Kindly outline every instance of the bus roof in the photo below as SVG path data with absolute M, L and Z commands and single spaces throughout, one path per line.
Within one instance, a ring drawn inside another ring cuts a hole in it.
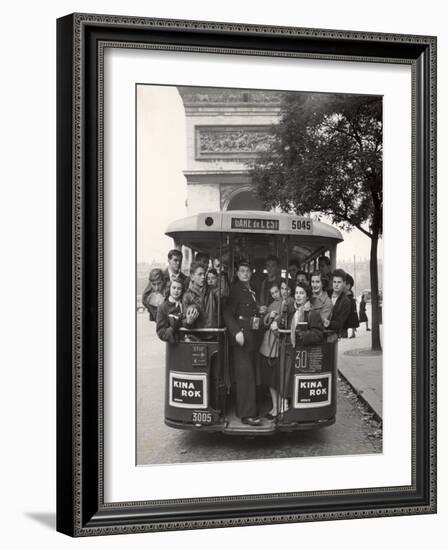
M 195 234 L 199 238 L 211 233 L 232 233 L 286 235 L 313 237 L 317 237 L 337 243 L 343 241 L 342 235 L 338 229 L 325 223 L 313 220 L 308 217 L 298 216 L 282 213 L 237 210 L 239 211 L 222 211 L 201 213 L 172 222 L 166 230 L 166 235 L 181 241 L 185 236 L 189 240 Z

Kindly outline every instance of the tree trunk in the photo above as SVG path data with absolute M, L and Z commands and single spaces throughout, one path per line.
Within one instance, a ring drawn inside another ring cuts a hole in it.
M 372 318 L 371 321 L 371 342 L 372 350 L 381 351 L 381 346 L 379 324 L 379 309 L 378 274 L 377 249 L 378 247 L 378 234 L 375 232 L 371 239 L 370 262 L 371 295 Z

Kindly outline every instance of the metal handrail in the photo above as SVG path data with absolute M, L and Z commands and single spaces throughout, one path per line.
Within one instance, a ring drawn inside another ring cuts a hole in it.
M 184 332 L 200 333 L 209 332 L 216 333 L 221 332 L 225 332 L 228 330 L 225 328 L 195 328 L 197 329 L 191 328 L 181 327 L 177 330 Z
M 278 329 L 277 332 L 281 334 L 290 334 L 291 332 L 291 330 L 289 329 Z M 324 329 L 324 334 L 338 333 L 337 332 L 339 331 L 333 330 Z

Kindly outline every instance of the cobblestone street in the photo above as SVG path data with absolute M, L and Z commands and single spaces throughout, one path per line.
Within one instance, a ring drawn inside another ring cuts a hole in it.
M 311 456 L 351 455 L 382 452 L 381 431 L 379 425 L 346 383 L 339 378 L 338 383 L 338 407 L 336 423 L 332 426 L 316 430 L 252 437 L 231 436 L 219 433 L 202 433 L 174 429 L 164 425 L 164 344 L 157 339 L 154 330 L 154 325 L 149 323 L 146 315 L 140 314 L 137 321 L 138 334 L 143 344 L 138 348 L 137 395 L 138 408 L 137 429 L 137 464 L 153 464 L 262 459 Z M 341 355 L 338 361 L 343 361 L 345 356 Z

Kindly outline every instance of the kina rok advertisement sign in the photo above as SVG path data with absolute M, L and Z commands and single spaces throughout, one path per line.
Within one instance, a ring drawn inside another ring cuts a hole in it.
M 207 408 L 208 404 L 207 387 L 207 375 L 204 373 L 197 373 L 175 372 L 170 372 L 169 389 L 169 399 L 170 405 L 182 408 L 192 408 L 196 409 Z
M 294 408 L 311 408 L 327 406 L 331 404 L 331 391 L 332 373 L 328 372 L 329 373 L 317 374 L 295 374 L 293 404 Z

